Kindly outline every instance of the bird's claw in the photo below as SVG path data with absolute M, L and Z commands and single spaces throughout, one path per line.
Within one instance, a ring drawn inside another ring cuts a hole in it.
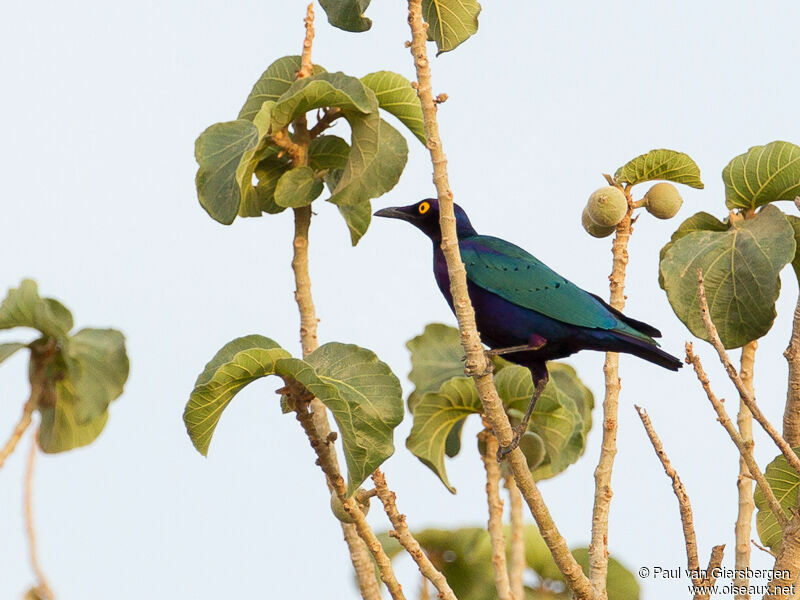
M 510 453 L 518 447 L 521 438 L 525 431 L 519 426 L 514 428 L 514 435 L 510 443 L 506 446 L 500 445 L 497 451 L 497 461 L 500 462 L 506 458 Z
M 494 373 L 495 368 L 490 351 L 484 351 L 485 357 L 484 367 L 482 369 L 477 365 L 467 360 L 467 356 L 462 356 L 461 360 L 465 362 L 465 371 L 468 376 L 475 377 L 475 376 L 480 377 Z

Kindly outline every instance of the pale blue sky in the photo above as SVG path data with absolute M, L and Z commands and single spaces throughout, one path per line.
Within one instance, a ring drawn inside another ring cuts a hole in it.
M 294 418 L 280 414 L 274 380 L 258 382 L 237 396 L 218 428 L 207 460 L 195 453 L 180 417 L 196 374 L 221 345 L 240 334 L 263 333 L 299 353 L 290 261 L 291 222 L 288 214 L 218 225 L 197 205 L 193 140 L 208 124 L 233 118 L 261 72 L 277 57 L 300 52 L 305 2 L 144 2 L 8 2 L 0 6 L 0 175 L 4 258 L 0 263 L 0 293 L 29 276 L 73 310 L 77 325 L 115 326 L 127 334 L 132 376 L 99 441 L 86 449 L 40 459 L 36 480 L 36 504 L 41 560 L 60 600 L 167 598 L 206 600 L 231 597 L 356 597 L 341 535 L 311 451 Z M 681 220 L 700 210 L 724 215 L 721 170 L 734 155 L 777 138 L 800 143 L 797 34 L 800 6 L 793 2 L 554 3 L 485 1 L 478 36 L 432 62 L 435 91 L 450 94 L 438 113 L 454 193 L 478 230 L 517 242 L 579 285 L 606 296 L 611 242 L 587 237 L 578 223 L 587 196 L 623 162 L 654 147 L 687 151 L 701 166 L 706 190 L 684 190 L 685 205 L 670 223 L 643 216 L 631 241 L 627 313 L 662 328 L 665 348 L 680 355 L 688 333 L 672 312 L 656 281 L 658 251 Z M 726 566 L 732 566 L 737 456 L 688 369 L 676 375 L 626 356 L 621 367 L 623 386 L 609 545 L 628 567 L 686 564 L 674 496 L 631 405 L 645 405 L 693 500 L 702 564 L 713 544 L 728 543 Z M 430 275 L 430 243 L 397 222 L 376 222 L 356 249 L 351 248 L 345 226 L 334 209 L 320 201 L 312 228 L 311 270 L 322 341 L 354 342 L 377 351 L 408 387 L 405 342 L 431 321 L 454 322 Z M 397 451 L 384 468 L 412 527 L 477 525 L 486 522 L 483 472 L 472 442 L 478 423 L 467 428 L 463 454 L 448 465 L 454 497 L 404 447 L 409 418 L 396 430 Z M 386 68 L 412 77 L 404 2 L 374 2 L 368 13 L 375 23 L 371 32 L 351 35 L 328 26 L 319 7 L 314 59 L 328 69 L 359 75 Z M 0 473 L 0 598 L 17 598 L 32 580 L 23 543 L 21 484 L 26 442 Z M 584 459 L 540 488 L 570 546 L 587 544 L 599 434 L 593 430 Z M 755 383 L 763 411 L 779 424 L 785 392 L 785 347 L 798 284 L 786 270 L 776 326 L 760 344 Z M 408 204 L 433 193 L 427 153 L 411 138 L 409 164 L 398 186 L 374 206 Z M 11 431 L 26 396 L 25 362 L 22 354 L 0 366 L 0 432 Z M 569 360 L 596 394 L 602 393 L 602 355 L 588 352 Z M 651 600 L 685 595 L 684 582 L 646 580 L 643 597 Z M 700 343 L 719 396 L 735 394 Z M 756 455 L 763 465 L 777 453 L 757 431 Z M 399 573 L 412 596 L 419 578 L 406 564 Z M 389 525 L 376 506 L 368 516 L 376 530 Z M 754 565 L 766 566 L 766 556 L 754 550 Z

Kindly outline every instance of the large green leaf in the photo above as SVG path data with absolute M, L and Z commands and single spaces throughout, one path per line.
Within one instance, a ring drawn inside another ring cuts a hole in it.
M 350 148 L 346 141 L 339 137 L 331 135 L 323 135 L 312 140 L 309 145 L 308 152 L 308 158 L 309 166 L 315 171 L 339 169 L 344 169 L 347 164 Z
M 452 530 L 440 529 L 428 529 L 412 533 L 432 562 L 445 576 L 456 596 L 461 600 L 483 600 L 496 597 L 497 593 L 494 585 L 491 544 L 488 532 L 484 528 L 466 527 Z M 558 600 L 568 600 L 572 597 L 568 589 L 558 592 L 554 582 L 564 582 L 563 576 L 558 569 L 547 546 L 535 525 L 529 524 L 523 530 L 526 566 L 536 572 L 538 587 L 525 587 L 525 600 L 543 599 Z M 636 577 L 613 557 L 609 557 L 609 565 L 607 581 L 609 600 L 638 600 L 640 591 Z M 389 557 L 393 558 L 401 553 L 402 547 L 386 533 L 379 533 L 378 537 Z M 588 575 L 588 552 L 586 548 L 576 548 L 571 553 Z M 508 554 L 510 546 L 509 527 L 505 529 Z
M 571 366 L 550 361 L 548 368 L 550 379 L 545 389 L 537 401 L 528 429 L 538 435 L 544 443 L 546 454 L 544 459 L 532 473 L 537 480 L 549 478 L 559 473 L 575 462 L 584 453 L 586 437 L 591 426 L 591 410 L 593 406 L 593 394 L 580 380 Z M 495 380 L 499 395 L 511 413 L 519 415 L 526 410 L 534 389 L 530 371 L 526 368 L 516 365 L 510 365 L 498 373 Z
M 325 344 L 307 356 L 306 360 L 316 371 L 320 379 L 337 390 L 337 395 L 327 398 L 320 398 L 332 412 L 343 441 L 344 451 L 348 469 L 348 494 L 354 493 L 360 484 L 394 452 L 393 430 L 403 419 L 402 389 L 399 381 L 386 364 L 380 361 L 374 353 L 364 348 L 334 342 Z
M 438 391 L 425 393 L 415 406 L 412 430 L 406 442 L 408 449 L 437 475 L 452 494 L 457 491 L 449 482 L 444 464 L 445 446 L 451 430 L 470 414 L 479 414 L 483 408 L 473 381 L 470 377 L 454 377 L 444 383 Z
M 361 81 L 375 93 L 380 107 L 396 117 L 425 145 L 426 141 L 421 104 L 416 91 L 412 86 L 410 81 L 401 75 L 390 71 L 379 71 L 362 77 Z
M 273 112 L 273 131 L 280 129 L 290 123 L 296 118 L 313 109 L 327 107 L 339 107 L 345 114 L 347 119 L 347 113 L 367 114 L 376 112 L 377 101 L 371 91 L 358 79 L 340 72 L 332 73 L 323 72 L 294 81 L 291 85 L 277 100 Z
M 407 161 L 408 149 L 405 139 L 400 133 L 384 120 L 377 119 L 376 153 L 369 162 L 365 162 L 360 151 L 360 140 L 372 135 L 372 119 L 358 118 L 351 123 L 353 130 L 352 148 L 345 168 L 331 196 L 328 200 L 337 205 L 349 228 L 353 245 L 356 245 L 367 229 L 371 218 L 371 207 L 369 201 L 387 192 L 395 186 L 400 177 Z
M 475 0 L 422 0 L 422 16 L 428 24 L 428 40 L 436 42 L 438 54 L 452 50 L 478 31 L 478 16 L 481 10 L 481 5 Z
M 705 231 L 713 231 L 722 232 L 727 231 L 730 227 L 728 223 L 719 220 L 711 214 L 704 212 L 699 212 L 686 219 L 671 236 L 671 240 L 661 249 L 659 257 L 659 262 L 663 261 L 664 257 L 677 240 L 692 232 Z M 666 289 L 663 274 L 659 268 L 659 284 L 662 289 Z
M 275 201 L 274 196 L 277 184 L 283 174 L 287 172 L 291 167 L 291 160 L 285 156 L 279 156 L 277 151 L 274 153 L 269 153 L 260 161 L 255 169 L 255 174 L 259 182 L 255 187 L 255 192 L 261 211 L 270 214 L 275 214 L 285 210 L 285 207 L 278 205 Z
M 302 360 L 293 358 L 271 339 L 258 335 L 251 335 L 234 340 L 223 347 L 208 364 L 197 380 L 184 413 L 184 421 L 193 444 L 203 455 L 207 454 L 211 438 L 223 410 L 243 387 L 261 377 L 276 375 L 287 381 L 295 380 L 323 402 L 332 412 L 341 436 L 348 469 L 348 493 L 352 494 L 364 480 L 393 453 L 392 435 L 394 427 L 402 420 L 402 395 L 399 383 L 387 365 L 379 361 L 371 351 L 355 346 L 335 343 L 325 344 Z
M 76 415 L 76 402 L 69 384 L 65 381 L 60 381 L 55 384 L 56 403 L 51 406 L 40 406 L 41 420 L 38 435 L 38 442 L 41 449 L 47 453 L 58 453 L 87 445 L 96 439 L 104 428 L 109 416 L 108 411 L 102 412 L 89 421 L 81 422 Z
M 262 199 L 257 188 L 253 183 L 253 176 L 258 166 L 266 159 L 271 159 L 277 155 L 279 149 L 269 145 L 269 138 L 272 110 L 276 104 L 272 101 L 265 101 L 252 120 L 258 132 L 258 140 L 256 145 L 244 151 L 240 158 L 235 174 L 235 178 L 239 189 L 240 201 L 237 215 L 244 217 L 259 217 L 262 213 Z
M 326 12 L 329 23 L 334 26 L 343 30 L 353 32 L 362 32 L 370 29 L 372 23 L 370 19 L 363 16 L 363 14 L 369 5 L 371 0 L 320 0 L 320 4 Z
M 11 342 L 9 343 L 4 343 L 0 344 L 0 363 L 1 363 L 23 348 L 27 348 L 27 344 Z
M 684 153 L 666 149 L 657 149 L 641 155 L 630 161 L 616 171 L 615 180 L 621 183 L 637 184 L 645 181 L 658 180 L 665 180 L 684 184 L 694 188 L 702 189 L 704 185 L 701 180 L 699 168 L 692 158 Z
M 798 485 L 800 485 L 800 478 L 795 470 L 788 463 L 785 457 L 781 454 L 768 464 L 764 473 L 765 478 L 782 508 L 788 513 L 796 511 L 798 504 Z M 774 514 L 769 507 L 764 494 L 760 487 L 756 487 L 754 498 L 755 504 L 758 511 L 756 515 L 756 524 L 759 537 L 762 543 L 776 552 L 779 550 L 782 538 L 782 532 L 779 524 Z M 800 455 L 800 447 L 793 449 L 796 454 Z
M 763 146 L 754 146 L 745 153 L 734 158 L 724 169 L 722 174 L 726 196 L 726 206 L 730 209 L 739 208 L 750 209 L 772 202 L 783 200 L 792 200 L 800 194 L 800 149 L 797 145 L 781 141 L 776 141 Z
M 64 356 L 74 403 L 74 418 L 80 425 L 95 420 L 103 413 L 107 411 L 110 403 L 121 395 L 129 374 L 129 362 L 125 347 L 125 338 L 121 332 L 111 329 L 97 329 L 87 328 L 79 331 L 71 337 Z
M 289 89 L 296 79 L 296 75 L 301 66 L 301 56 L 286 56 L 277 60 L 270 65 L 255 84 L 237 118 L 252 120 L 262 106 L 265 101 L 275 101 Z M 314 65 L 313 74 L 326 72 L 321 66 Z
M 59 302 L 53 299 L 39 297 L 37 283 L 30 279 L 23 279 L 18 288 L 11 288 L 0 306 L 0 329 L 8 329 L 16 327 L 29 327 L 37 330 L 46 336 L 61 340 L 65 339 L 73 324 L 71 312 Z
M 697 284 L 697 270 L 702 267 L 711 317 L 726 348 L 736 348 L 762 336 L 770 329 L 776 315 L 775 305 L 780 289 L 779 271 L 795 256 L 794 232 L 781 211 L 772 206 L 766 206 L 753 218 L 735 222 L 727 231 L 719 231 L 719 224 L 714 224 L 715 230 L 704 230 L 687 233 L 673 242 L 666 250 L 660 264 L 660 269 L 669 301 L 676 314 L 696 337 L 708 339 L 699 310 Z
M 291 169 L 283 174 L 278 181 L 274 193 L 274 199 L 277 205 L 285 207 L 297 208 L 309 205 L 322 193 L 324 186 L 321 180 L 316 177 L 313 169 L 307 166 L 302 166 Z
M 198 138 L 195 145 L 195 156 L 199 166 L 196 178 L 196 184 L 200 204 L 212 218 L 221 223 L 228 225 L 232 223 L 239 211 L 241 200 L 241 193 L 237 173 L 242 158 L 245 153 L 255 148 L 259 141 L 259 130 L 251 120 L 240 119 L 235 121 L 214 124 L 204 131 Z

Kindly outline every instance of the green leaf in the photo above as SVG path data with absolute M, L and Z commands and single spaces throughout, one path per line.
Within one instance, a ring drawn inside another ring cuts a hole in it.
M 379 106 L 399 119 L 422 143 L 426 145 L 426 137 L 424 128 L 421 104 L 416 91 L 412 86 L 410 81 L 401 75 L 390 71 L 380 71 L 363 76 L 360 80 L 375 93 Z
M 125 338 L 121 332 L 111 329 L 97 329 L 87 328 L 79 331 L 71 337 L 64 352 L 64 356 L 74 405 L 72 418 L 81 425 L 96 420 L 103 413 L 107 411 L 110 403 L 121 395 L 129 374 L 129 362 L 125 347 Z
M 455 377 L 445 382 L 437 392 L 426 392 L 416 404 L 413 415 L 413 426 L 406 443 L 407 448 L 439 477 L 450 492 L 455 493 L 455 489 L 448 480 L 444 463 L 445 446 L 451 430 L 470 414 L 479 414 L 483 408 L 473 381 L 468 377 Z
M 285 207 L 296 208 L 309 205 L 321 194 L 324 187 L 322 181 L 316 178 L 313 169 L 306 166 L 302 166 L 290 170 L 283 174 L 278 181 L 274 194 L 274 200 L 277 205 Z
M 734 158 L 723 170 L 722 177 L 725 185 L 726 205 L 729 209 L 739 208 L 750 209 L 775 201 L 792 200 L 800 194 L 800 147 L 787 142 L 776 141 L 763 146 L 754 146 L 745 153 Z
M 392 431 L 403 418 L 401 385 L 387 365 L 379 360 L 371 351 L 355 346 L 336 343 L 325 344 L 302 360 L 293 358 L 271 339 L 258 335 L 251 335 L 234 340 L 223 347 L 208 364 L 197 380 L 184 413 L 184 419 L 189 435 L 198 451 L 206 456 L 213 433 L 222 413 L 236 393 L 249 383 L 264 376 L 277 375 L 286 381 L 296 380 L 327 406 L 335 418 L 341 437 L 348 469 L 348 494 L 354 493 L 362 482 L 393 453 Z
M 800 480 L 798 474 L 788 463 L 785 457 L 781 454 L 768 464 L 764 473 L 765 478 L 782 508 L 788 513 L 796 511 L 798 503 L 798 487 Z M 759 537 L 762 543 L 776 552 L 779 550 L 782 538 L 782 532 L 779 524 L 774 514 L 769 507 L 762 489 L 757 486 L 754 495 L 755 506 L 758 510 L 756 517 L 756 524 Z M 796 454 L 800 455 L 800 447 L 792 449 Z
M 323 345 L 306 357 L 307 363 L 313 367 L 321 380 L 337 389 L 337 396 L 319 397 L 332 413 L 341 435 L 348 469 L 348 494 L 354 493 L 362 482 L 394 452 L 393 440 L 393 430 L 403 419 L 403 408 L 402 391 L 399 381 L 386 364 L 380 361 L 373 352 L 357 346 L 338 343 L 329 343 Z
M 428 40 L 436 42 L 438 54 L 452 50 L 478 31 L 478 16 L 481 10 L 480 4 L 475 0 L 422 0 L 422 17 L 429 24 L 428 33 Z
M 722 232 L 727 231 L 730 227 L 728 223 L 719 220 L 711 214 L 704 212 L 699 212 L 685 220 L 672 235 L 670 241 L 661 249 L 659 257 L 659 262 L 663 261 L 666 254 L 676 241 L 681 238 L 690 233 L 700 231 L 713 231 Z M 662 289 L 666 289 L 663 274 L 659 268 L 659 284 Z
M 546 456 L 532 473 L 537 480 L 549 478 L 561 472 L 576 461 L 584 453 L 586 437 L 591 426 L 591 410 L 593 406 L 593 396 L 588 388 L 581 382 L 573 368 L 562 363 L 550 362 L 548 368 L 550 379 L 544 391 L 537 401 L 528 429 L 537 434 L 543 442 L 546 450 Z M 495 380 L 499 395 L 512 414 L 521 415 L 527 408 L 534 389 L 530 372 L 527 368 L 511 364 L 496 375 Z
M 800 280 L 800 218 L 792 215 L 786 215 L 787 220 L 792 227 L 793 228 L 796 246 L 796 250 L 795 255 L 792 260 L 792 267 L 799 282 Z
M 269 154 L 259 162 L 255 170 L 255 174 L 258 180 L 258 183 L 255 188 L 255 194 L 261 211 L 271 214 L 276 214 L 285 210 L 285 207 L 278 205 L 275 201 L 274 196 L 277 184 L 281 176 L 291 168 L 291 161 L 286 157 L 279 158 L 277 151 L 273 154 Z
M 4 343 L 0 345 L 0 364 L 4 361 L 9 358 L 19 350 L 28 346 L 22 343 Z
M 265 101 L 275 101 L 289 89 L 296 79 L 296 75 L 301 66 L 301 56 L 286 56 L 277 60 L 270 65 L 255 84 L 237 118 L 252 120 L 262 106 Z M 321 67 L 314 65 L 313 75 L 326 71 Z
M 195 154 L 199 167 L 196 177 L 196 184 L 200 204 L 214 220 L 227 225 L 231 224 L 237 215 L 242 198 L 237 175 L 238 168 L 243 155 L 248 151 L 255 148 L 259 140 L 259 130 L 252 121 L 242 119 L 234 121 L 214 124 L 203 132 L 196 141 Z
M 367 136 L 372 136 L 371 125 L 366 119 L 359 119 L 357 123 L 353 123 L 353 142 L 348 162 L 337 185 L 328 201 L 337 205 L 350 230 L 352 244 L 356 245 L 367 229 L 371 219 L 370 199 L 376 198 L 392 189 L 398 181 L 407 161 L 408 149 L 405 139 L 399 132 L 381 118 L 377 122 L 377 152 L 370 162 L 363 162 L 359 143 Z
M 257 186 L 253 185 L 253 176 L 258 166 L 266 159 L 270 159 L 277 156 L 278 148 L 269 145 L 268 135 L 270 131 L 271 116 L 275 103 L 271 101 L 265 101 L 260 109 L 252 120 L 258 131 L 258 141 L 255 146 L 245 151 L 240 158 L 235 174 L 236 181 L 239 187 L 240 201 L 237 215 L 244 217 L 260 217 L 262 213 L 262 206 L 263 200 L 258 191 Z
M 339 137 L 331 135 L 323 135 L 312 140 L 309 145 L 308 154 L 308 158 L 309 166 L 315 171 L 339 169 L 344 169 L 347 163 L 350 147 L 345 140 Z
M 18 327 L 29 327 L 37 330 L 47 336 L 62 340 L 66 337 L 73 324 L 72 314 L 62 304 L 55 300 L 39 297 L 37 282 L 30 279 L 23 279 L 18 288 L 11 288 L 0 306 L 0 330 Z
M 697 189 L 703 189 L 704 185 L 701 180 L 699 167 L 687 154 L 668 149 L 657 149 L 641 155 L 630 161 L 616 171 L 614 177 L 617 182 L 633 184 L 655 180 L 665 180 L 684 184 Z
M 277 360 L 290 357 L 289 353 L 281 348 L 271 339 L 258 335 L 250 335 L 233 340 L 221 348 L 198 377 L 183 416 L 187 431 L 193 444 L 202 455 L 207 455 L 212 435 L 223 411 L 235 395 L 246 385 L 259 378 L 275 373 Z
M 718 231 L 720 225 L 714 224 L 715 230 L 704 230 L 687 233 L 675 241 L 666 250 L 660 264 L 665 289 L 670 303 L 676 314 L 695 336 L 708 339 L 698 306 L 697 269 L 702 267 L 711 317 L 726 348 L 737 348 L 764 335 L 770 328 L 776 316 L 775 304 L 780 290 L 779 272 L 795 255 L 794 231 L 780 210 L 772 206 L 766 206 L 753 218 L 734 222 L 728 231 Z
M 277 100 L 273 112 L 273 131 L 283 128 L 298 117 L 315 108 L 337 107 L 346 113 L 365 114 L 374 113 L 377 102 L 369 89 L 358 79 L 340 72 L 332 73 L 323 72 L 294 81 L 291 85 Z
M 104 428 L 109 416 L 108 411 L 102 412 L 92 419 L 86 422 L 81 422 L 76 415 L 76 401 L 72 393 L 71 387 L 64 381 L 60 381 L 55 384 L 56 403 L 51 406 L 40 406 L 41 420 L 38 436 L 38 442 L 41 449 L 47 453 L 58 453 L 87 445 L 96 439 Z
M 370 0 L 320 0 L 320 4 L 326 12 L 329 23 L 334 26 L 343 30 L 351 32 L 362 32 L 370 29 L 372 24 L 371 20 L 362 15 L 370 4 Z

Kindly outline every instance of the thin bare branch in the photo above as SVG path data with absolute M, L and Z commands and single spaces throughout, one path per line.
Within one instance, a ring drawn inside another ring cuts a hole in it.
M 699 563 L 696 537 L 690 500 L 685 488 L 669 459 L 646 411 L 637 405 L 634 406 L 644 426 L 645 430 L 658 457 L 662 464 L 667 475 L 672 481 L 672 486 L 678 501 L 685 542 L 687 557 L 687 565 L 690 572 L 699 572 Z M 695 579 L 695 584 L 699 585 L 699 579 Z
M 31 437 L 31 444 L 28 456 L 25 474 L 24 497 L 25 522 L 29 548 L 29 555 L 31 566 L 37 581 L 35 591 L 42 600 L 54 600 L 55 597 L 44 574 L 38 559 L 37 545 L 35 533 L 33 513 L 33 477 L 37 447 L 38 432 Z
M 11 435 L 0 451 L 0 467 L 1 469 L 6 460 L 14 451 L 17 445 L 30 424 L 32 419 L 32 414 L 35 408 L 36 401 L 32 394 L 30 398 L 24 405 L 22 414 Z
M 341 501 L 344 509 L 353 520 L 358 534 L 367 546 L 377 565 L 381 579 L 386 585 L 394 600 L 405 600 L 401 585 L 397 580 L 390 560 L 378 539 L 368 524 L 365 516 L 355 499 L 346 495 L 347 487 L 339 471 L 332 442 L 321 436 L 317 430 L 314 417 L 308 409 L 313 397 L 302 385 L 295 381 L 287 381 L 286 392 L 292 399 L 297 418 L 307 435 L 318 457 L 317 462 L 327 478 L 329 486 Z
M 309 3 L 307 7 L 307 12 L 304 21 L 306 31 L 305 35 L 301 57 L 301 67 L 297 74 L 297 79 L 310 76 L 313 72 L 313 66 L 311 57 L 312 47 L 315 32 L 314 29 L 314 14 L 313 3 Z
M 417 75 L 416 89 L 422 105 L 424 125 L 434 173 L 433 178 L 440 206 L 441 246 L 447 265 L 453 302 L 466 358 L 466 371 L 474 380 L 483 405 L 483 411 L 500 443 L 507 447 L 513 439 L 512 428 L 495 388 L 476 326 L 474 311 L 467 292 L 465 269 L 460 257 L 456 232 L 452 193 L 450 189 L 447 172 L 447 161 L 439 134 L 436 114 L 437 108 L 432 91 L 430 65 L 426 49 L 427 31 L 422 16 L 421 0 L 409 0 L 409 23 L 412 35 L 410 47 Z M 592 594 L 590 582 L 573 556 L 553 520 L 533 479 L 522 451 L 517 448 L 507 456 L 517 484 L 559 569 L 564 576 L 568 586 L 579 599 L 588 600 Z
M 492 561 L 494 576 L 494 581 L 499 600 L 512 600 L 513 598 L 506 562 L 506 544 L 503 529 L 503 503 L 499 493 L 499 487 L 501 476 L 500 466 L 496 458 L 499 445 L 496 438 L 487 427 L 479 433 L 479 438 L 483 443 L 485 449 L 482 458 L 486 472 L 486 491 L 489 515 L 488 522 L 488 529 L 492 550 Z
M 738 574 L 746 573 L 746 569 L 750 566 L 751 552 L 750 540 L 753 515 L 755 508 L 753 493 L 753 480 L 746 463 L 740 455 L 739 460 L 739 474 L 737 478 L 738 506 L 737 518 L 735 525 L 735 566 Z M 753 341 L 742 347 L 740 373 L 743 384 L 752 396 L 754 395 L 753 380 L 753 372 L 757 341 Z M 753 421 L 752 414 L 740 396 L 737 425 L 744 444 L 752 450 L 754 446 L 753 433 Z M 748 577 L 735 577 L 732 584 L 739 589 L 746 589 L 749 582 Z M 748 600 L 751 596 L 747 593 L 737 593 L 734 600 Z
M 456 600 L 456 597 L 443 574 L 436 568 L 422 549 L 420 545 L 410 532 L 406 523 L 406 516 L 400 513 L 396 505 L 396 494 L 389 489 L 383 474 L 378 468 L 372 475 L 372 479 L 375 485 L 375 490 L 394 529 L 390 534 L 398 540 L 417 564 L 423 577 L 430 581 L 437 589 L 442 600 Z M 423 582 L 423 591 L 425 587 Z
M 600 457 L 594 473 L 595 483 L 595 492 L 592 516 L 592 531 L 589 549 L 590 580 L 594 590 L 594 596 L 599 600 L 607 598 L 606 586 L 608 563 L 608 525 L 611 499 L 613 495 L 611 487 L 611 478 L 614 461 L 617 451 L 616 440 L 618 425 L 618 402 L 620 391 L 619 364 L 619 353 L 608 352 L 606 357 L 603 369 L 605 378 L 605 395 L 603 405 L 603 434 Z M 612 244 L 612 271 L 609 277 L 610 297 L 610 305 L 617 310 L 623 310 L 625 305 L 624 290 L 627 264 L 629 259 L 627 247 L 632 233 L 632 202 L 629 189 L 617 185 L 625 194 L 629 206 L 627 214 L 617 226 L 615 237 Z
M 783 436 L 792 447 L 800 446 L 800 293 L 794 314 L 792 332 L 789 344 L 784 354 L 788 364 L 788 380 L 786 404 L 783 419 Z M 800 211 L 800 195 L 793 200 L 796 206 Z
M 717 352 L 722 363 L 745 404 L 755 419 L 773 440 L 790 465 L 800 475 L 800 458 L 795 454 L 787 441 L 783 438 L 766 418 L 756 403 L 753 395 L 745 386 L 739 374 L 730 359 L 722 343 L 716 328 L 711 320 L 707 302 L 702 270 L 697 270 L 700 309 L 703 322 L 709 337 L 710 342 Z
M 739 451 L 756 483 L 762 491 L 772 511 L 775 515 L 782 529 L 786 527 L 788 518 L 775 496 L 773 491 L 766 481 L 752 454 L 752 448 L 747 446 L 729 417 L 722 403 L 716 396 L 711 389 L 709 380 L 703 368 L 699 357 L 694 353 L 692 343 L 686 342 L 686 353 L 687 363 L 691 364 L 711 404 L 718 416 L 718 420 L 727 432 Z
M 724 555 L 725 544 L 714 546 L 712 549 L 708 565 L 706 569 L 706 576 L 698 585 L 705 587 L 707 589 L 715 584 L 716 578 L 714 575 L 716 569 L 717 569 L 721 566 Z M 706 593 L 700 593 L 699 591 L 695 593 L 694 600 L 709 600 L 710 596 L 710 592 Z
M 524 531 L 523 506 L 522 497 L 512 476 L 506 476 L 504 480 L 510 503 L 510 544 L 509 577 L 512 593 L 515 599 L 523 600 L 525 596 L 523 578 L 526 567 Z
M 794 513 L 790 522 L 783 532 L 780 548 L 773 567 L 774 578 L 768 584 L 768 593 L 763 596 L 763 600 L 773 600 L 795 598 L 797 581 L 800 574 L 800 513 Z
M 753 539 L 751 539 L 751 543 L 758 549 L 770 555 L 774 558 L 777 557 L 777 554 L 768 548 L 765 547 L 760 544 Z

